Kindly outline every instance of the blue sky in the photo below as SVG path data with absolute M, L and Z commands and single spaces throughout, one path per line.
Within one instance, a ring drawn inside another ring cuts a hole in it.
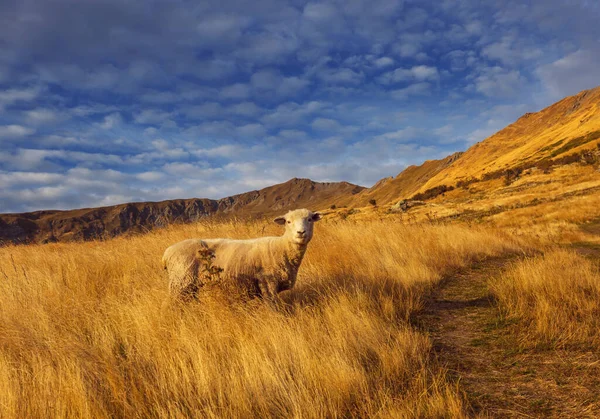
M 526 112 L 538 110 L 563 97 L 600 84 L 600 7 L 596 1 L 420 1 L 358 0 L 311 2 L 292 0 L 147 1 L 91 0 L 15 1 L 0 1 L 0 212 L 99 206 L 134 201 L 197 197 L 219 198 L 300 177 L 323 181 L 347 181 L 369 186 L 383 177 L 395 175 L 407 166 L 465 149 L 507 125 Z

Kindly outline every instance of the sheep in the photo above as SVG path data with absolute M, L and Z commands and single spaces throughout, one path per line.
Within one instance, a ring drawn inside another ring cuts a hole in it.
M 284 235 L 275 237 L 266 237 L 244 240 L 222 239 L 188 239 L 175 244 L 166 249 L 162 258 L 163 266 L 168 271 L 170 295 L 185 302 L 197 298 L 199 289 L 214 279 L 214 275 L 206 275 L 207 270 L 214 274 L 220 270 L 220 285 L 232 288 L 246 295 L 250 298 L 259 297 L 271 302 L 276 301 L 278 293 L 294 287 L 298 271 L 308 245 L 313 236 L 314 222 L 321 220 L 321 214 L 304 209 L 296 209 L 274 219 L 275 223 L 286 226 Z

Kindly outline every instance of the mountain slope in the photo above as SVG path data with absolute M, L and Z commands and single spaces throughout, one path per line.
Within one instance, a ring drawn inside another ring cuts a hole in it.
M 357 206 L 363 206 L 368 204 L 370 200 L 375 200 L 378 205 L 394 203 L 402 198 L 407 198 L 413 195 L 434 176 L 455 162 L 464 153 L 458 152 L 443 159 L 437 160 L 429 160 L 418 166 L 412 165 L 408 167 L 394 178 L 391 177 L 382 179 L 370 188 L 364 190 L 355 196 L 352 203 Z
M 139 232 L 176 222 L 190 222 L 210 215 L 261 216 L 284 212 L 293 208 L 305 207 L 319 209 L 336 203 L 338 199 L 359 193 L 364 188 L 347 182 L 329 183 L 314 182 L 308 179 L 294 179 L 287 182 L 262 189 L 217 200 L 205 199 L 186 199 L 152 202 L 130 203 L 106 207 L 63 211 L 40 211 L 18 214 L 0 214 L 0 242 L 43 242 L 81 240 L 114 236 L 128 232 Z
M 421 165 L 408 167 L 394 178 L 390 177 L 382 179 L 373 186 L 342 202 L 354 206 L 366 206 L 372 199 L 380 205 L 391 204 L 418 194 L 422 196 L 436 196 L 448 188 L 456 187 L 459 182 L 501 177 L 507 170 L 521 167 L 541 166 L 551 160 L 559 161 L 567 156 L 589 149 L 595 149 L 600 142 L 600 86 L 566 98 L 536 113 L 527 113 L 512 124 L 464 152 L 455 153 L 443 159 L 426 161 Z M 429 194 L 422 194 L 427 191 L 433 192 Z M 570 162 L 578 160 L 573 157 Z
M 566 98 L 536 113 L 527 113 L 512 124 L 495 134 L 470 148 L 458 159 L 449 166 L 432 177 L 420 187 L 420 192 L 442 185 L 454 186 L 458 181 L 481 177 L 485 174 L 534 163 L 547 159 L 557 159 L 585 149 L 595 148 L 600 139 L 600 86 Z

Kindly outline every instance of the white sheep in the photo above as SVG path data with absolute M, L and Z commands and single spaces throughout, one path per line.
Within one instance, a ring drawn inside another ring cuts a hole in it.
M 295 284 L 298 271 L 309 242 L 312 238 L 314 222 L 322 218 L 320 214 L 304 209 L 297 209 L 274 219 L 277 224 L 286 225 L 285 233 L 278 237 L 265 237 L 246 240 L 220 239 L 188 239 L 175 244 L 166 249 L 162 259 L 163 265 L 169 274 L 169 288 L 172 296 L 184 300 L 195 298 L 200 288 L 214 277 L 206 275 L 206 269 L 211 266 L 221 268 L 220 283 L 225 286 L 230 286 L 250 297 L 259 296 L 272 302 L 279 292 L 291 289 Z

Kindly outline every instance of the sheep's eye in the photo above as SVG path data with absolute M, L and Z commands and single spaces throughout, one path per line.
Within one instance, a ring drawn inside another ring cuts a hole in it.
M 314 221 L 312 219 L 308 219 L 308 222 L 311 223 Z
M 290 224 L 291 224 L 291 221 L 288 220 L 287 223 Z

